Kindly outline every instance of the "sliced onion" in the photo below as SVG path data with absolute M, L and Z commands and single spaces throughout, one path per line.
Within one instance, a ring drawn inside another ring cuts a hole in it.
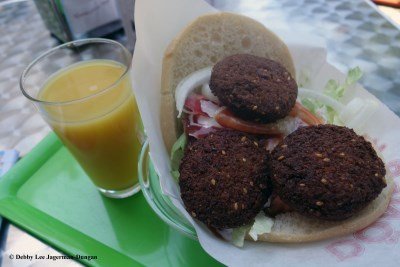
M 205 113 L 202 111 L 201 103 L 200 101 L 204 99 L 205 99 L 205 97 L 199 94 L 191 93 L 185 100 L 184 108 L 183 109 L 185 112 L 185 113 L 194 114 L 201 114 Z M 190 112 L 186 112 L 187 110 L 191 111 Z
M 293 132 L 298 128 L 301 126 L 307 126 L 307 124 L 303 122 L 300 118 L 296 117 L 288 116 L 282 119 L 281 119 L 274 123 L 282 134 L 284 135 L 282 136 L 286 136 Z
M 364 105 L 364 101 L 360 98 L 354 98 L 341 110 L 337 110 L 339 114 L 340 119 L 344 122 L 348 122 L 351 120 L 358 114 L 362 111 Z
M 203 84 L 201 92 L 202 94 L 203 95 L 208 99 L 214 102 L 219 103 L 219 99 L 213 94 L 210 88 L 208 83 L 204 83 L 206 84 Z
M 218 128 L 222 128 L 222 127 L 214 118 L 203 116 L 198 116 L 197 121 L 197 123 L 203 127 L 207 128 L 214 127 Z
M 222 128 L 222 126 L 218 124 L 218 122 L 213 118 L 208 117 L 206 116 L 195 114 L 190 114 L 188 117 L 188 127 L 190 126 L 203 127 L 208 128 L 213 127 Z
M 345 109 L 339 115 L 342 120 L 346 122 L 346 126 L 360 131 L 362 126 L 363 126 L 377 110 L 380 104 L 374 100 L 368 99 L 355 98 L 347 104 Z
M 270 138 L 266 141 L 268 142 L 266 146 L 266 148 L 268 151 L 272 151 L 283 139 L 283 136 L 279 137 L 276 137 Z
M 218 128 L 222 128 L 222 126 L 218 124 L 216 120 L 213 118 L 207 116 L 196 114 L 191 114 L 187 116 L 187 117 L 184 121 L 185 132 L 191 136 L 192 136 L 196 138 L 201 138 L 210 133 L 214 131 Z
M 200 100 L 200 103 L 201 111 L 206 114 L 210 117 L 215 117 L 215 116 L 221 109 L 222 108 L 218 105 L 210 101 L 206 100 Z
M 196 138 L 202 138 L 206 136 L 210 133 L 215 131 L 215 128 L 212 127 L 208 128 L 202 127 L 198 127 L 198 128 L 194 130 L 193 128 L 188 130 L 188 135 L 192 136 Z
M 188 117 L 188 126 L 197 126 L 201 127 L 201 125 L 197 123 L 197 117 L 196 117 L 192 114 L 191 113 Z
M 313 90 L 304 88 L 300 88 L 298 89 L 299 95 L 300 97 L 305 98 L 309 98 L 317 100 L 328 106 L 332 107 L 334 109 L 339 112 L 341 110 L 344 108 L 344 105 L 338 101 L 320 92 Z
M 185 104 L 185 101 L 190 92 L 191 92 L 198 87 L 204 84 L 209 82 L 211 74 L 212 67 L 207 67 L 192 73 L 184 78 L 178 85 L 176 89 L 175 94 L 176 107 L 178 111 L 178 118 L 182 115 L 182 111 Z
M 299 88 L 299 96 L 304 97 L 315 99 L 321 102 L 326 105 L 331 107 L 336 110 L 341 121 L 343 121 L 347 127 L 356 129 L 360 129 L 363 125 L 377 110 L 379 106 L 379 103 L 373 100 L 369 99 L 362 99 L 358 97 L 355 98 L 345 105 L 334 99 L 322 93 L 312 90 L 303 88 Z

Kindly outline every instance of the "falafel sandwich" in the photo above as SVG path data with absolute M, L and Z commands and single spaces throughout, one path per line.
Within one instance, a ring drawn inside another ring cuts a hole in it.
M 384 163 L 377 154 L 370 142 L 347 127 L 332 124 L 356 125 L 354 109 L 355 102 L 344 105 L 329 96 L 298 87 L 294 65 L 288 48 L 280 38 L 259 23 L 247 17 L 229 13 L 219 13 L 200 17 L 184 29 L 171 43 L 164 55 L 162 76 L 161 127 L 165 144 L 171 155 L 171 172 L 179 184 L 183 203 L 191 216 L 214 230 L 233 229 L 232 240 L 237 246 L 243 243 L 236 240 L 238 235 L 254 241 L 281 242 L 303 242 L 319 240 L 354 232 L 367 226 L 378 218 L 387 208 L 393 187 L 392 181 L 387 181 Z M 316 112 L 318 106 L 319 111 L 325 108 L 326 113 Z M 343 109 L 340 113 L 334 110 Z

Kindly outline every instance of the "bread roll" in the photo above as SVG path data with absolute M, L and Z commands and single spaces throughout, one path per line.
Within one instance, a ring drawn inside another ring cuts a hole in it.
M 221 12 L 202 16 L 198 18 L 186 27 L 170 44 L 165 52 L 163 61 L 161 83 L 161 106 L 160 110 L 161 126 L 164 141 L 168 151 L 170 151 L 174 143 L 181 133 L 182 129 L 181 123 L 177 118 L 177 114 L 174 97 L 174 93 L 177 85 L 183 78 L 197 70 L 201 69 L 208 66 L 212 66 L 217 62 L 230 55 L 241 53 L 246 53 L 264 57 L 277 61 L 281 64 L 295 77 L 295 69 L 291 56 L 287 47 L 283 41 L 272 32 L 256 21 L 250 18 L 237 14 Z
M 177 118 L 177 113 L 174 95 L 176 87 L 183 78 L 195 71 L 214 64 L 224 58 L 233 54 L 246 53 L 264 57 L 277 61 L 281 64 L 296 78 L 294 64 L 288 49 L 284 42 L 272 32 L 253 19 L 240 15 L 222 12 L 201 16 L 186 27 L 171 43 L 165 51 L 162 69 L 161 92 L 162 96 L 160 117 L 162 133 L 166 147 L 169 152 L 177 138 L 182 132 L 181 122 Z M 393 179 L 387 179 L 387 186 L 378 197 L 365 208 L 350 218 L 343 221 L 325 221 L 307 217 L 294 212 L 281 214 L 277 216 L 271 233 L 258 236 L 260 241 L 286 243 L 295 243 L 315 241 L 352 233 L 364 228 L 379 218 L 387 209 L 394 186 Z M 247 239 L 252 240 L 248 235 Z

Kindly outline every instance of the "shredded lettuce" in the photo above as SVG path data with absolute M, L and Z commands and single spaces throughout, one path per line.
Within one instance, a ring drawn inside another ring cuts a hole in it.
M 359 67 L 355 67 L 357 68 L 350 69 L 347 75 L 346 81 L 345 82 L 348 86 L 352 85 L 356 83 L 360 80 L 363 75 L 363 74 L 360 68 Z
M 354 85 L 362 76 L 362 72 L 360 68 L 356 67 L 348 71 L 344 84 L 341 84 L 337 81 L 332 79 L 328 81 L 324 88 L 323 93 L 324 94 L 336 100 L 340 100 L 343 96 L 346 90 L 350 87 Z M 343 123 L 339 118 L 338 113 L 331 107 L 324 104 L 317 100 L 308 98 L 302 98 L 301 102 L 309 111 L 316 115 L 322 116 L 328 123 L 342 125 Z
M 255 218 L 253 223 L 237 228 L 233 229 L 232 234 L 231 243 L 236 246 L 239 247 L 243 247 L 246 234 L 248 233 L 251 238 L 255 241 L 259 240 L 258 239 L 258 235 L 266 234 L 271 232 L 272 227 L 274 223 L 273 219 L 266 216 L 265 216 L 263 212 L 260 212 Z
M 314 100 L 312 100 L 308 98 L 304 98 L 303 100 L 302 98 L 302 105 L 308 109 L 308 110 L 314 114 L 316 114 L 316 107 L 317 109 L 316 101 Z
M 251 225 L 246 225 L 241 227 L 235 228 L 233 229 L 232 234 L 231 243 L 236 246 L 239 247 L 243 247 L 246 234 L 251 229 Z
M 255 220 L 249 232 L 249 234 L 254 241 L 257 241 L 258 237 L 258 235 L 261 235 L 266 233 L 270 233 L 273 225 L 274 224 L 274 220 L 273 219 L 266 216 L 261 212 L 255 217 Z
M 330 79 L 325 86 L 324 90 L 324 94 L 325 94 L 331 97 L 336 100 L 338 100 L 344 95 L 345 89 L 345 85 L 340 85 L 336 80 Z
M 184 154 L 184 150 L 186 146 L 187 142 L 187 137 L 185 133 L 183 133 L 177 140 L 174 144 L 171 151 L 171 174 L 176 181 L 178 181 L 180 175 L 179 170 L 179 166 Z

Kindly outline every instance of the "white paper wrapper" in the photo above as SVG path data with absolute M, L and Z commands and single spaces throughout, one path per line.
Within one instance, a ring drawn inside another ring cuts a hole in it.
M 170 41 L 191 21 L 204 13 L 218 12 L 202 0 L 136 0 L 135 21 L 137 39 L 132 66 L 132 74 L 133 86 L 150 145 L 150 154 L 156 170 L 160 177 L 161 185 L 164 193 L 175 198 L 174 203 L 186 216 L 196 229 L 202 247 L 212 256 L 224 264 L 231 266 L 335 266 L 339 263 L 343 266 L 400 266 L 400 192 L 397 187 L 388 210 L 383 217 L 369 227 L 352 235 L 320 242 L 295 245 L 246 242 L 244 248 L 238 248 L 213 236 L 204 225 L 196 223 L 185 211 L 181 202 L 177 186 L 170 175 L 169 157 L 162 139 L 159 114 L 160 100 L 160 84 L 163 53 Z M 309 88 L 321 91 L 329 78 L 344 82 L 345 76 L 326 61 L 326 50 L 313 39 L 312 45 L 297 41 L 293 33 L 281 32 L 277 28 L 267 25 L 271 28 L 287 42 L 295 62 L 297 74 L 305 73 L 310 79 Z M 373 141 L 384 157 L 387 169 L 397 181 L 400 176 L 400 119 L 383 104 L 380 104 L 379 109 L 359 133 L 368 135 L 370 140 Z M 377 99 L 359 85 L 344 96 L 347 101 L 355 96 L 366 98 Z M 299 40 L 305 40 L 304 36 L 299 36 Z

